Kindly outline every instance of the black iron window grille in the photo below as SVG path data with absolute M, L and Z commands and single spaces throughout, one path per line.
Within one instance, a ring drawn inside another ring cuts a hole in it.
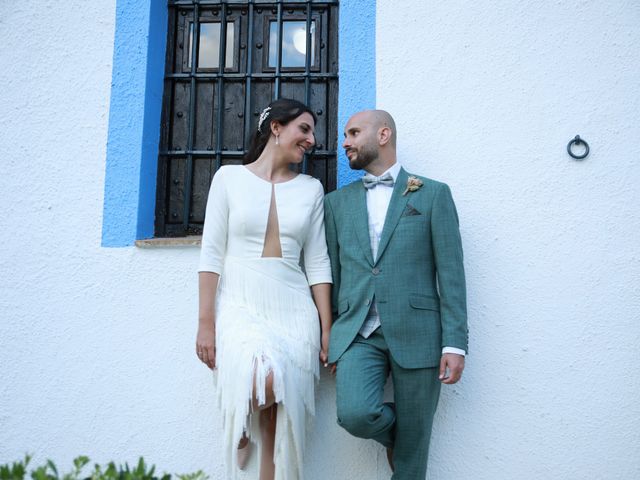
M 292 0 L 286 1 L 255 1 L 168 0 L 169 18 L 158 175 L 155 232 L 156 236 L 180 236 L 201 234 L 210 181 L 219 167 L 228 164 L 240 164 L 261 111 L 272 99 L 283 97 L 298 99 L 309 105 L 319 118 L 316 127 L 316 148 L 311 158 L 306 156 L 300 171 L 318 177 L 328 192 L 336 188 L 337 110 L 338 86 L 338 1 Z

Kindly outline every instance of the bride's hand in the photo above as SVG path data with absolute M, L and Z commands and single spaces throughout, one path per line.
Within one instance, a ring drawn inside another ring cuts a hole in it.
M 198 329 L 196 343 L 196 353 L 199 359 L 211 369 L 214 369 L 216 365 L 215 332 L 215 328 L 213 325 L 207 326 L 201 324 Z
M 320 360 L 324 367 L 328 367 L 328 361 L 329 339 L 329 332 L 323 332 L 321 338 L 321 349 L 319 354 Z

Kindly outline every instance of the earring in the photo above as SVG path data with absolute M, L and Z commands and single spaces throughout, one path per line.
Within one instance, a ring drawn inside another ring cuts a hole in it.
M 275 144 L 278 145 L 279 145 L 279 135 L 276 135 Z

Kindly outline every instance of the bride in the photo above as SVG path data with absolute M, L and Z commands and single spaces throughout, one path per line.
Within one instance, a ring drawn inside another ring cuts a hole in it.
M 314 414 L 314 386 L 319 373 L 318 357 L 326 367 L 331 321 L 330 293 L 331 275 L 323 223 L 323 187 L 316 178 L 291 171 L 290 164 L 299 164 L 314 144 L 315 115 L 306 105 L 290 99 L 278 99 L 263 110 L 243 165 L 222 166 L 214 175 L 207 203 L 199 270 L 199 322 L 195 354 L 210 368 L 216 370 L 215 389 L 223 418 L 225 461 L 229 478 L 235 478 L 239 469 L 244 468 L 252 440 L 260 446 L 260 480 L 302 479 L 306 417 Z M 301 252 L 305 271 L 300 267 Z

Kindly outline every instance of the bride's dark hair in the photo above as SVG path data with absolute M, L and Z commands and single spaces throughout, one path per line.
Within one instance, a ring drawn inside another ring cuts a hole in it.
M 315 124 L 317 118 L 313 111 L 306 105 L 296 100 L 291 99 L 281 98 L 270 103 L 260 117 L 255 131 L 252 136 L 250 147 L 243 159 L 244 165 L 254 162 L 262 153 L 271 135 L 271 122 L 276 121 L 284 126 L 305 112 L 311 115 Z

